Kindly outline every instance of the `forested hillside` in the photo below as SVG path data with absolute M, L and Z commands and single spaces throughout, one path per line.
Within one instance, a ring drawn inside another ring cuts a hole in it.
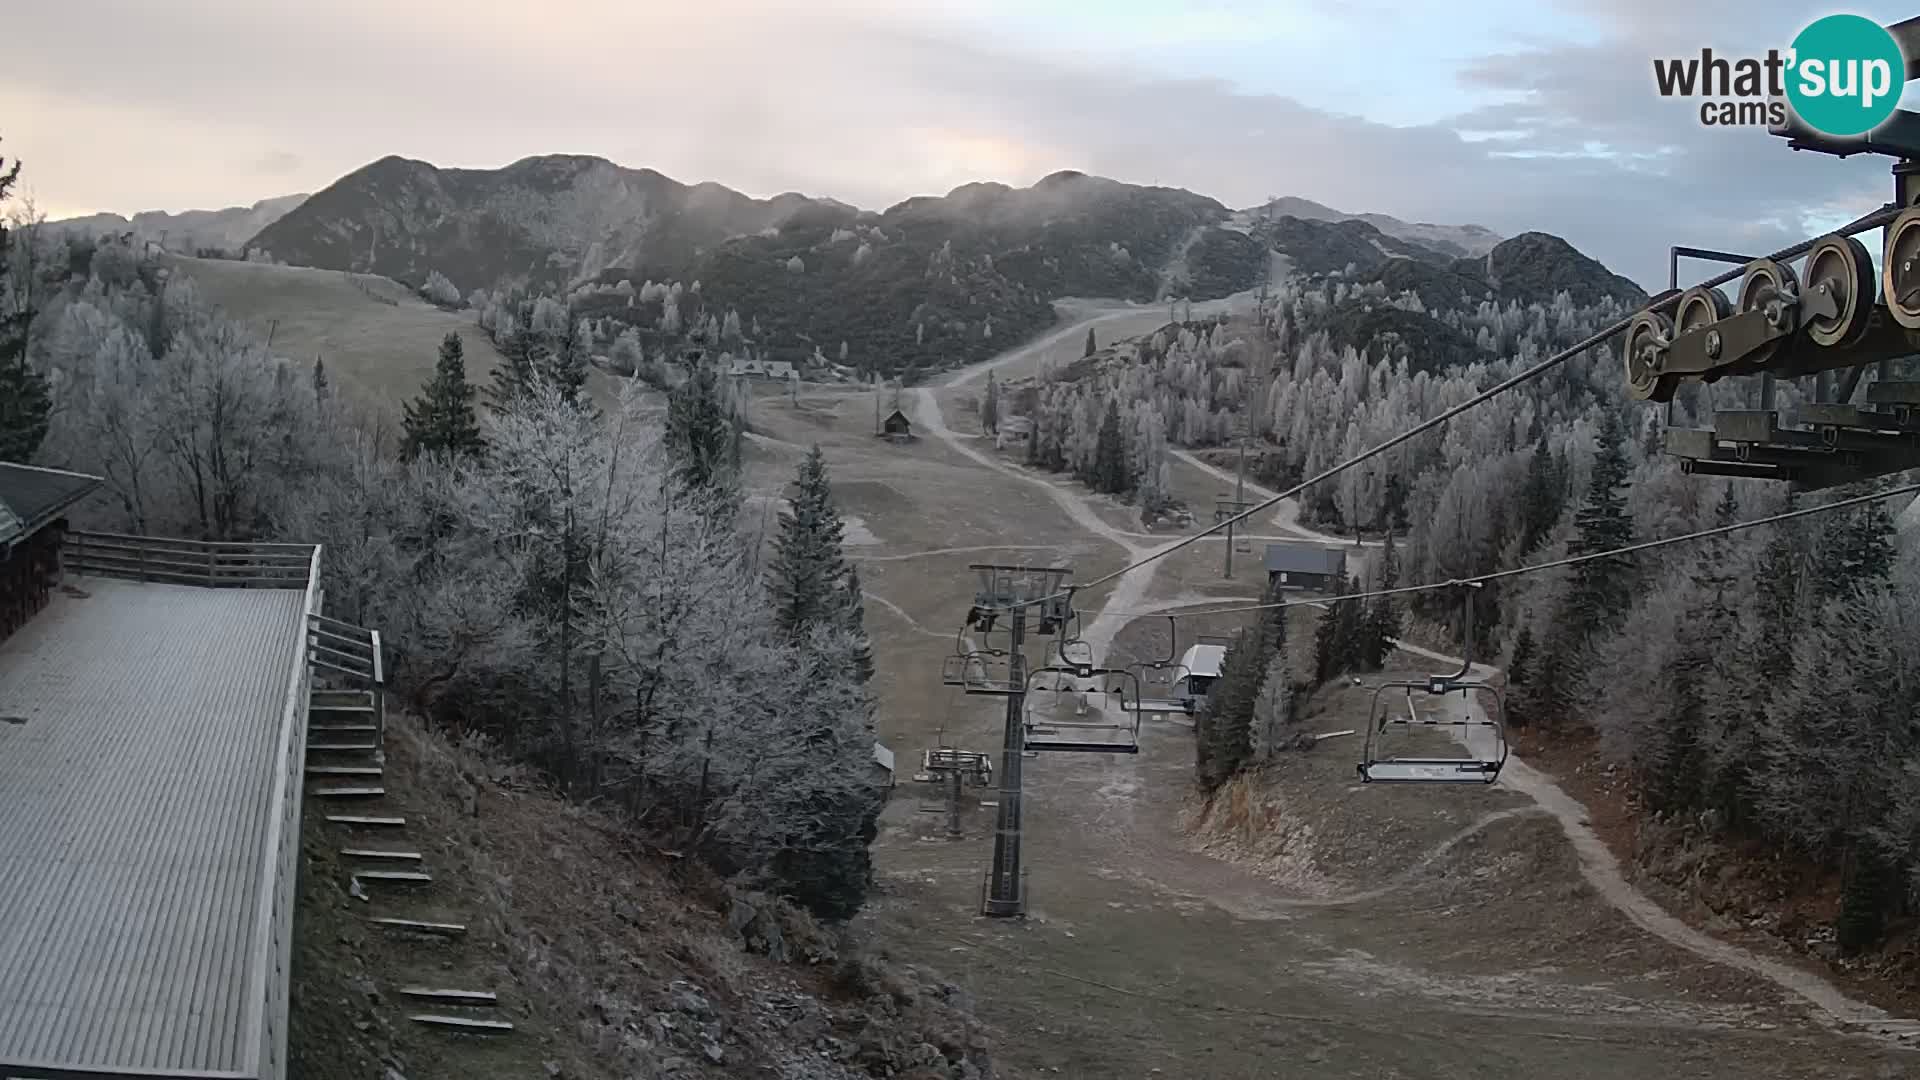
M 1642 857 L 1657 874 L 1668 846 L 1705 844 L 1727 862 L 1726 881 L 1757 856 L 1773 867 L 1752 891 L 1711 897 L 1718 910 L 1762 926 L 1789 907 L 1819 910 L 1823 888 L 1839 896 L 1825 930 L 1796 938 L 1848 956 L 1875 947 L 1910 923 L 1920 897 L 1920 779 L 1909 765 L 1920 744 L 1911 720 L 1920 704 L 1920 557 L 1893 533 L 1895 505 L 1871 504 L 1636 556 L 1604 559 L 1489 583 L 1477 604 L 1475 654 L 1506 669 L 1511 723 L 1552 752 L 1591 753 L 1625 780 L 1625 796 L 1641 817 Z M 1393 540 L 1355 589 L 1458 580 L 1852 497 L 1894 484 L 1890 479 L 1797 496 L 1773 482 L 1688 476 L 1659 450 L 1665 411 L 1625 400 L 1616 353 L 1603 345 L 1303 494 L 1302 521 L 1321 529 Z M 1345 284 L 1282 287 L 1258 326 L 1183 332 L 1169 347 L 1180 360 L 1043 389 L 1041 402 L 1082 393 L 1176 418 L 1166 426 L 1172 441 L 1203 446 L 1234 426 L 1241 403 L 1251 401 L 1260 480 L 1286 487 L 1405 431 L 1615 321 L 1626 309 L 1610 294 L 1432 308 L 1413 292 L 1382 297 L 1377 283 L 1359 294 L 1382 308 L 1419 312 L 1472 349 L 1470 355 L 1421 353 L 1432 345 L 1335 346 L 1350 299 Z M 1338 603 L 1323 617 L 1315 672 L 1282 672 L 1274 663 L 1277 628 L 1250 629 L 1203 726 L 1201 774 L 1210 786 L 1275 751 L 1270 712 L 1340 672 L 1379 667 L 1387 638 L 1410 620 L 1447 629 L 1461 649 L 1459 595 L 1442 589 L 1388 602 Z M 1552 279 L 1522 269 L 1561 255 L 1550 243 L 1523 239 L 1501 281 Z M 1675 403 L 1674 426 L 1707 425 L 1705 388 L 1692 387 Z M 1717 407 L 1755 407 L 1757 388 L 1735 380 L 1711 388 Z M 1238 358 L 1254 353 L 1257 334 L 1275 357 L 1269 380 L 1252 379 Z M 1091 406 L 1076 404 L 1067 428 L 1081 434 Z M 1789 381 L 1777 387 L 1783 408 L 1801 399 Z M 1121 346 L 1153 358 L 1158 341 Z
M 90 524 L 131 533 L 222 539 L 284 539 L 325 544 L 329 610 L 389 634 L 395 686 L 409 707 L 454 732 L 481 736 L 542 769 L 573 797 L 619 806 L 635 829 L 834 919 L 858 910 L 869 884 L 869 845 L 883 794 L 874 775 L 865 630 L 823 468 L 802 474 L 804 514 L 782 519 L 782 555 L 769 569 L 739 519 L 738 418 L 711 372 L 675 392 L 665 427 L 638 422 L 631 397 L 605 416 L 581 396 L 577 352 L 544 335 L 529 336 L 483 395 L 466 378 L 458 335 L 444 342 L 436 378 L 407 409 L 404 441 L 334 397 L 322 368 L 293 367 L 203 303 L 194 286 L 114 241 L 25 236 L 11 248 L 8 295 L 29 304 L 12 340 L 33 358 L 24 378 L 49 403 L 24 423 L 8 414 L 0 455 L 103 475 L 107 493 Z

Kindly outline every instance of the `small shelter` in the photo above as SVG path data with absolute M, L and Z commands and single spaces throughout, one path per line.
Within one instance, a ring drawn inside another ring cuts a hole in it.
M 1173 699 L 1184 701 L 1194 708 L 1206 699 L 1211 686 L 1220 676 L 1227 648 L 1218 644 L 1197 644 L 1188 648 L 1181 659 L 1179 668 L 1180 674 L 1172 686 Z
M 896 408 L 883 420 L 880 435 L 892 442 L 910 442 L 915 441 L 910 422 L 903 412 Z
M 60 572 L 60 553 L 66 529 L 65 511 L 101 486 L 101 478 L 67 471 L 0 462 L 0 640 L 8 636 L 47 604 Z
M 1282 542 L 1269 544 L 1266 549 L 1265 562 L 1270 587 L 1324 591 L 1345 575 L 1346 555 L 1344 551 L 1315 544 Z

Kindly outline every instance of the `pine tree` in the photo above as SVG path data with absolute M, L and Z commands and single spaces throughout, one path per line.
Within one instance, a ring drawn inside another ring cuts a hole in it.
M 846 559 L 843 551 L 844 527 L 832 499 L 830 480 L 821 450 L 816 444 L 799 466 L 790 508 L 781 513 L 768 585 L 773 601 L 776 626 L 786 635 L 803 635 L 816 626 L 831 626 L 851 632 L 860 642 L 853 663 L 863 683 L 872 676 L 871 650 L 865 635 L 863 602 L 857 573 Z
M 687 377 L 669 393 L 664 439 L 679 479 L 691 487 L 708 491 L 730 491 L 735 488 L 740 464 L 741 431 L 733 409 L 727 400 L 713 364 L 697 359 Z
M 1380 670 L 1401 631 L 1401 618 L 1396 599 L 1390 595 L 1380 595 L 1371 600 L 1364 615 L 1356 655 L 1364 670 Z M 1381 575 L 1377 588 L 1385 594 L 1397 587 L 1399 570 L 1392 532 L 1388 532 L 1381 553 Z
M 1519 496 L 1521 523 L 1521 554 L 1530 553 L 1551 531 L 1561 512 L 1560 482 L 1551 454 L 1543 440 L 1536 443 Z
M 1221 675 L 1210 690 L 1203 711 L 1208 714 L 1207 751 L 1200 779 L 1209 790 L 1216 788 L 1241 768 L 1252 752 L 1251 733 L 1254 705 L 1266 667 L 1262 642 L 1265 632 L 1263 622 L 1244 629 L 1228 649 L 1222 663 Z
M 982 428 L 987 434 L 994 434 L 998 432 L 999 412 L 999 395 L 994 373 L 990 370 L 988 374 L 986 387 L 980 413 Z
M 1895 553 L 1892 541 L 1894 530 L 1892 515 L 1885 500 L 1878 500 L 1835 514 L 1828 514 L 1828 526 L 1823 529 L 1813 562 L 1813 580 L 1816 596 L 1823 600 L 1848 596 L 1859 590 L 1882 587 L 1892 568 Z M 1837 494 L 1839 498 L 1858 497 L 1870 493 L 1880 485 L 1869 482 L 1843 487 Z
M 1284 648 L 1273 652 L 1254 703 L 1250 741 L 1252 758 L 1257 761 L 1270 760 L 1276 753 L 1287 748 L 1292 737 L 1292 693 L 1290 664 Z
M 497 412 L 504 411 L 520 398 L 532 384 L 536 375 L 545 365 L 546 349 L 538 333 L 520 319 L 501 347 L 505 362 L 493 371 L 493 383 L 486 390 L 488 406 Z
M 1574 518 L 1577 532 L 1569 546 L 1569 554 L 1577 556 L 1624 547 L 1632 542 L 1632 522 L 1620 489 L 1628 479 L 1628 464 L 1621 446 L 1619 414 L 1610 408 L 1604 415 L 1597 450 L 1585 503 Z M 1615 625 L 1624 616 L 1631 601 L 1632 565 L 1623 557 L 1575 563 L 1567 614 L 1577 641 L 1584 644 L 1594 633 Z
M 1354 601 L 1335 601 L 1326 605 L 1316 626 L 1314 649 L 1314 680 L 1316 684 L 1323 684 L 1349 667 L 1349 639 L 1346 635 L 1347 609 Z M 1332 583 L 1333 595 L 1343 595 L 1351 590 L 1349 578 L 1342 574 Z
M 434 376 L 425 386 L 420 397 L 405 404 L 403 421 L 405 432 L 402 454 L 410 459 L 423 453 L 468 456 L 481 452 L 483 443 L 473 403 L 476 390 L 467 382 L 462 339 L 458 334 L 449 332 L 441 344 Z
M 862 685 L 870 683 L 875 670 L 870 639 L 864 624 L 864 594 L 857 567 L 849 563 L 840 607 L 841 625 L 857 641 L 851 661 Z
M 1084 346 L 1083 357 L 1091 357 L 1097 350 L 1097 346 L 1095 330 L 1091 325 L 1088 328 Z
M 29 306 L 30 283 L 9 283 L 11 240 L 4 223 L 0 223 L 0 303 L 12 299 L 13 310 L 0 309 L 0 460 L 24 462 L 31 459 L 48 433 L 51 402 L 47 379 L 32 367 L 26 355 L 28 330 L 34 314 Z M 9 169 L 6 159 L 0 157 L 0 203 L 19 176 L 20 162 L 14 161 Z
M 549 378 L 568 404 L 578 407 L 582 404 L 581 395 L 589 373 L 592 335 L 584 320 L 571 322 L 566 331 L 562 332 L 555 347 L 547 351 L 547 365 L 542 374 Z
M 324 400 L 328 395 L 329 384 L 322 359 L 317 356 L 312 373 L 312 381 L 316 398 Z
M 1530 626 L 1523 621 L 1515 642 L 1506 670 L 1508 699 L 1506 704 L 1508 721 L 1515 727 L 1525 726 L 1529 722 L 1532 687 L 1535 646 Z
M 1093 466 L 1092 486 L 1098 491 L 1110 494 L 1124 493 L 1131 488 L 1126 437 L 1120 426 L 1117 398 L 1110 396 L 1098 431 Z

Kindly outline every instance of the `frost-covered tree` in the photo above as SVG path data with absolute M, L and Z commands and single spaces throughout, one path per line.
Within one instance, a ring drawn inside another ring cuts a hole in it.
M 32 459 L 48 432 L 51 403 L 46 377 L 28 361 L 28 331 L 33 319 L 30 284 L 19 280 L 12 269 L 15 265 L 10 251 L 13 242 L 4 222 L 0 222 L 0 460 L 24 462 Z M 0 158 L 0 203 L 4 201 L 20 174 L 20 163 Z
M 710 491 L 731 491 L 737 488 L 743 430 L 735 406 L 713 363 L 696 362 L 686 378 L 669 393 L 666 421 L 666 448 L 673 461 L 679 480 L 691 488 Z
M 778 629 L 799 638 L 822 626 L 844 632 L 852 647 L 845 657 L 864 683 L 872 674 L 870 647 L 865 642 L 864 609 L 857 573 L 844 556 L 844 527 L 834 503 L 825 458 L 816 444 L 799 466 L 789 508 L 781 512 L 768 581 Z
M 437 270 L 430 272 L 421 289 L 421 294 L 434 303 L 446 307 L 456 308 L 462 306 L 462 297 L 457 286 Z

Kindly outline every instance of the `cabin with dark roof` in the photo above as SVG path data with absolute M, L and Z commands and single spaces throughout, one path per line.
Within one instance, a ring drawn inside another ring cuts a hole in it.
M 881 436 L 893 442 L 910 442 L 915 440 L 910 422 L 903 412 L 896 408 L 883 420 Z
M 1270 588 L 1325 591 L 1344 576 L 1346 564 L 1345 551 L 1305 542 L 1299 543 L 1275 543 L 1267 545 L 1265 560 Z
M 45 606 L 59 580 L 61 550 L 66 531 L 65 511 L 100 487 L 101 478 L 55 469 L 0 462 L 0 641 L 12 634 Z

